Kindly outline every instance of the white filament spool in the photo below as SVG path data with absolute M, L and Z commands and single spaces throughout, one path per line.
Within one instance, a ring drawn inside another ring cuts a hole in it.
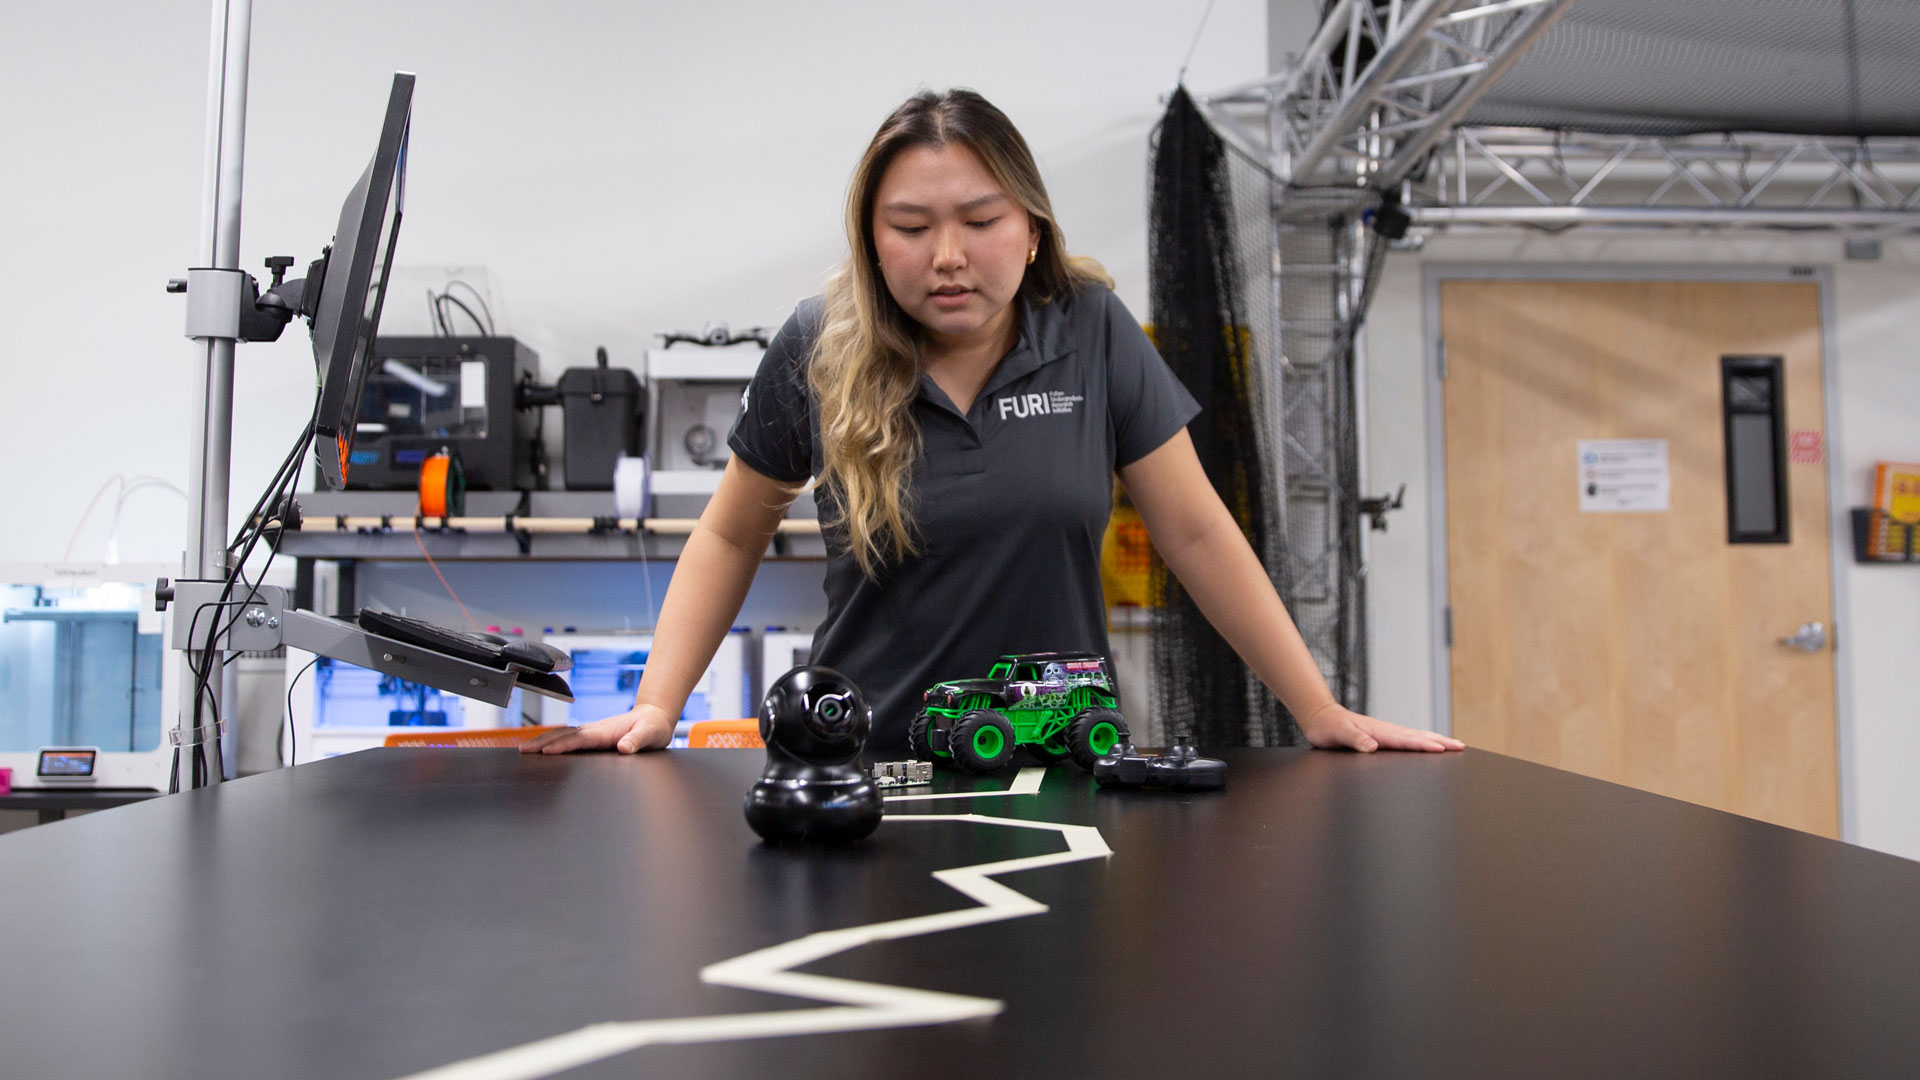
M 644 519 L 648 490 L 648 467 L 644 458 L 622 456 L 617 462 L 614 473 L 613 486 L 616 515 L 621 518 Z

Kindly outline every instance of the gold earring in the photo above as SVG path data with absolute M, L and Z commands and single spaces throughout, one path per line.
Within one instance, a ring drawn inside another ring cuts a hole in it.
M 1037 258 L 1037 248 L 1030 251 L 1028 260 L 1027 261 L 1028 265 L 1034 264 Z

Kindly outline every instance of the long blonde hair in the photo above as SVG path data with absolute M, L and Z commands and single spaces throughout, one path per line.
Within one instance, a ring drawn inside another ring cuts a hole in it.
M 846 227 L 851 253 L 825 284 L 823 322 L 809 365 L 808 383 L 818 406 L 824 464 L 818 483 L 830 489 L 839 507 L 826 524 L 842 526 L 851 555 L 867 577 L 876 578 L 884 565 L 918 553 L 910 494 L 910 472 L 920 450 L 920 436 L 912 411 L 921 372 L 923 343 L 919 326 L 893 299 L 879 267 L 872 222 L 877 189 L 887 168 L 901 151 L 916 146 L 962 145 L 976 154 L 996 181 L 1028 213 L 1039 233 L 1038 250 L 1019 290 L 1019 300 L 1037 307 L 1095 282 L 1112 288 L 1112 279 L 1095 260 L 1068 255 L 1032 152 L 1010 120 L 976 91 L 955 88 L 944 93 L 921 92 L 900 105 L 879 128 L 853 174 L 846 203 Z

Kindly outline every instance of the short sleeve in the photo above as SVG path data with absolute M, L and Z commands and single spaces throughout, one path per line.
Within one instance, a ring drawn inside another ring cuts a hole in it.
M 1109 378 L 1109 413 L 1114 435 L 1115 468 L 1129 465 L 1162 446 L 1198 415 L 1202 408 L 1174 374 L 1140 326 L 1116 296 L 1104 291 Z
M 728 446 L 748 465 L 777 482 L 801 485 L 813 475 L 812 422 L 805 369 L 817 332 L 819 309 L 818 302 L 803 303 L 772 338 L 760 365 L 742 397 L 742 408 L 728 437 Z

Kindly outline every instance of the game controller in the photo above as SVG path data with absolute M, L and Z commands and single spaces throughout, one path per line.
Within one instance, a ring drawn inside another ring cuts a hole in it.
M 759 729 L 768 756 L 761 776 L 745 799 L 744 810 L 749 825 L 764 839 L 773 843 L 843 843 L 871 835 L 881 820 L 883 804 L 879 788 L 857 762 L 871 726 L 871 711 L 859 689 L 844 675 L 824 667 L 805 666 L 791 670 L 771 686 L 759 709 Z
M 1137 754 L 1129 743 L 1117 749 L 1121 751 L 1096 759 L 1093 769 L 1094 778 L 1102 787 L 1155 787 L 1173 790 L 1209 790 L 1223 788 L 1226 783 L 1226 763 L 1218 759 L 1200 757 L 1184 736 L 1179 736 L 1175 745 L 1163 755 Z

